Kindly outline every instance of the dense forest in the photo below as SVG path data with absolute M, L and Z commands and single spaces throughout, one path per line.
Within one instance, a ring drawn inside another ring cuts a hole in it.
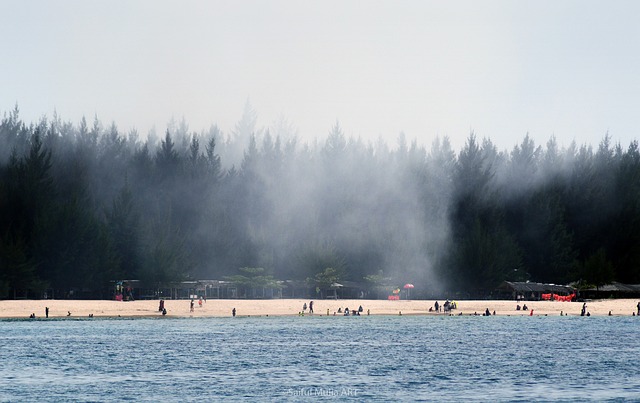
M 256 129 L 256 113 L 249 107 L 230 134 L 216 127 L 193 133 L 185 121 L 169 123 L 166 133 L 141 136 L 134 130 L 124 133 L 114 124 L 105 126 L 99 121 L 63 122 L 57 115 L 32 123 L 22 122 L 17 108 L 5 113 L 0 124 L 0 298 L 23 296 L 40 297 L 45 289 L 63 290 L 76 289 L 101 297 L 114 279 L 138 279 L 151 286 L 187 279 L 226 279 L 258 268 L 265 279 L 318 281 L 328 273 L 335 279 L 381 285 L 415 284 L 414 295 L 443 291 L 486 292 L 505 280 L 602 285 L 612 280 L 640 284 L 640 151 L 636 140 L 624 148 L 605 135 L 598 147 L 576 144 L 560 147 L 553 137 L 543 146 L 535 144 L 528 135 L 510 151 L 501 151 L 489 140 L 470 134 L 460 151 L 453 150 L 447 138 L 436 139 L 428 148 L 400 134 L 392 147 L 381 140 L 373 143 L 345 136 L 338 123 L 329 129 L 326 139 L 304 143 L 286 123 L 270 129 Z

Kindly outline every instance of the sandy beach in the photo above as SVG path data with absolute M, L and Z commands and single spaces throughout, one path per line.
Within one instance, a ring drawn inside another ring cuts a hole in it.
M 33 312 L 37 318 L 45 318 L 45 307 L 49 307 L 49 318 L 72 317 L 88 317 L 91 313 L 95 317 L 149 317 L 162 316 L 158 310 L 159 300 L 144 300 L 128 302 L 101 300 L 2 300 L 0 304 L 0 318 L 28 318 Z M 294 299 L 244 300 L 231 300 L 209 299 L 200 306 L 197 299 L 194 304 L 194 311 L 190 313 L 190 300 L 166 300 L 167 317 L 219 317 L 230 316 L 234 307 L 238 316 L 271 316 L 298 315 L 302 310 L 304 304 L 309 304 L 309 300 Z M 439 315 L 428 311 L 434 304 L 435 300 L 412 300 L 398 301 L 376 300 L 314 300 L 314 315 L 332 315 L 340 308 L 358 309 L 361 305 L 365 316 L 368 310 L 372 315 Z M 458 309 L 451 312 L 456 315 L 461 312 L 465 315 L 482 314 L 488 308 L 490 312 L 502 316 L 527 316 L 530 312 L 516 311 L 516 301 L 494 300 L 461 300 L 457 302 Z M 608 299 L 587 301 L 587 310 L 592 316 L 607 316 L 611 310 L 613 316 L 631 316 L 637 309 L 638 299 Z M 580 314 L 583 302 L 531 301 L 524 301 L 520 305 L 526 304 L 534 316 L 567 314 L 572 316 Z M 439 300 L 440 305 L 445 301 Z

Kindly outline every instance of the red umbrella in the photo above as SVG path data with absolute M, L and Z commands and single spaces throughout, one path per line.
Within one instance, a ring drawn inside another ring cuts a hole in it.
M 414 288 L 414 285 L 410 283 L 406 283 L 403 288 L 407 290 L 407 299 L 409 299 L 410 295 L 410 289 Z

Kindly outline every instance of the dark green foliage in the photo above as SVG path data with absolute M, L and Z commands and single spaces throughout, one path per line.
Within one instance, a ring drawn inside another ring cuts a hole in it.
M 325 295 L 324 292 L 329 289 L 336 289 L 342 286 L 339 282 L 345 276 L 341 271 L 331 267 L 328 267 L 323 270 L 319 272 L 315 273 L 314 277 L 307 278 L 307 283 L 311 286 L 316 287 L 316 290 L 320 292 L 320 297 L 324 299 Z
M 139 220 L 140 210 L 135 204 L 132 190 L 127 183 L 113 201 L 112 206 L 106 215 L 106 225 L 113 252 L 117 258 L 117 263 L 113 269 L 113 278 L 122 279 L 134 279 L 138 277 L 141 261 Z
M 601 248 L 588 257 L 583 266 L 582 273 L 582 278 L 587 284 L 591 284 L 597 287 L 610 283 L 615 278 L 613 264 L 607 259 L 605 249 Z
M 329 287 L 338 280 L 360 282 L 375 290 L 393 284 L 414 283 L 417 293 L 448 289 L 486 294 L 505 279 L 562 283 L 578 280 L 599 285 L 612 280 L 640 284 L 640 151 L 635 141 L 625 150 L 606 135 L 595 152 L 590 146 L 572 144 L 562 150 L 552 137 L 543 149 L 527 135 L 511 152 L 499 151 L 488 138 L 480 141 L 472 133 L 457 156 L 446 138 L 435 140 L 429 152 L 400 133 L 395 150 L 381 141 L 374 144 L 347 137 L 336 122 L 325 141 L 305 145 L 286 132 L 256 130 L 256 114 L 248 104 L 243 117 L 229 137 L 214 126 L 204 133 L 189 133 L 187 122 L 172 123 L 160 142 L 153 132 L 142 142 L 135 131 L 124 136 L 113 123 L 105 129 L 96 117 L 90 127 L 84 117 L 77 127 L 57 117 L 26 126 L 19 118 L 17 108 L 0 121 L 0 298 L 40 297 L 46 289 L 61 297 L 74 290 L 74 296 L 107 297 L 111 280 L 140 279 L 151 289 L 189 278 L 216 279 L 227 278 L 250 289 L 275 286 L 275 280 L 307 280 L 310 286 Z
M 145 284 L 150 287 L 160 287 L 174 282 L 184 280 L 190 271 L 191 267 L 187 249 L 185 245 L 184 237 L 179 230 L 172 226 L 169 217 L 163 219 L 159 219 L 148 226 L 142 236 L 143 240 L 142 245 L 144 252 L 140 265 L 137 270 L 138 278 Z

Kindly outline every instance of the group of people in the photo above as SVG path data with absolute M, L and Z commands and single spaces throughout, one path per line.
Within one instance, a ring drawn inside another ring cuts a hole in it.
M 198 300 L 198 305 L 201 309 L 203 305 L 203 299 L 205 303 L 206 301 L 206 296 L 204 297 L 201 296 Z M 190 302 L 190 312 L 194 312 L 195 302 L 196 301 L 192 298 Z
M 443 309 L 445 313 L 449 312 L 454 309 L 457 309 L 457 303 L 454 301 L 450 301 L 447 299 L 444 303 L 443 305 L 440 305 L 438 301 L 435 301 L 434 306 L 429 308 L 429 312 L 434 312 L 438 313 L 443 311 Z
M 45 307 L 45 317 L 48 318 L 49 316 L 49 307 Z M 35 313 L 31 313 L 29 317 L 31 319 L 35 319 L 36 317 Z
M 586 302 L 584 302 L 582 307 L 580 316 L 591 316 L 589 312 L 587 312 L 587 307 Z
M 303 315 L 306 312 L 307 308 L 309 309 L 309 314 L 313 314 L 314 313 L 313 304 L 314 304 L 313 299 L 311 302 L 310 300 L 308 307 L 306 303 L 306 301 L 303 305 L 302 312 Z
M 341 307 L 339 307 L 337 313 L 341 313 L 345 316 L 360 316 L 360 315 L 363 311 L 363 307 L 360 305 L 358 309 L 351 310 L 347 307 L 345 307 L 344 312 Z M 369 310 L 368 309 L 367 314 L 369 314 Z M 334 317 L 336 315 L 335 311 L 334 313 Z
M 49 307 L 45 307 L 45 318 L 49 318 Z M 35 313 L 31 313 L 29 316 L 30 319 L 34 319 L 36 318 L 36 314 Z M 91 313 L 87 316 L 90 318 L 93 318 L 95 314 Z M 71 313 L 72 312 L 68 311 L 66 316 L 69 317 L 71 316 Z
M 448 300 L 441 306 L 436 300 L 434 306 L 429 308 L 429 312 L 441 312 L 441 307 L 446 312 L 457 308 L 457 304 Z M 363 307 L 360 305 L 358 309 L 351 310 L 346 306 L 343 311 L 340 306 L 336 312 L 345 316 L 359 316 L 363 311 Z M 308 305 L 304 303 L 301 315 L 308 309 L 310 314 L 314 314 L 314 301 L 310 301 Z M 159 302 L 159 306 L 158 311 L 162 313 L 163 316 L 167 314 L 167 311 L 165 306 L 165 302 L 162 298 Z M 587 305 L 584 301 L 581 311 L 580 316 L 591 316 L 590 312 L 587 311 Z M 528 307 L 525 303 L 522 307 L 517 303 L 516 310 L 530 311 Z M 495 309 L 492 314 L 487 307 L 482 316 L 487 316 L 496 315 Z M 191 298 L 190 305 L 190 312 L 194 312 L 195 301 Z M 45 317 L 49 318 L 49 307 L 45 307 Z M 640 302 L 638 302 L 636 307 L 637 309 L 637 315 L 640 316 Z M 232 316 L 236 317 L 236 308 L 232 308 Z M 202 307 L 203 299 L 202 296 L 198 302 L 199 306 Z M 29 318 L 33 319 L 36 318 L 35 313 L 31 313 Z M 564 312 L 561 311 L 560 315 L 565 316 Z M 610 310 L 608 316 L 612 316 L 612 312 Z M 71 312 L 67 312 L 67 316 L 71 316 Z M 533 315 L 533 310 L 531 310 L 529 314 Z M 632 312 L 633 316 L 636 316 L 636 312 Z M 88 316 L 93 318 L 93 313 Z M 327 315 L 329 315 L 329 309 L 327 309 Z M 480 314 L 474 313 L 477 317 Z M 367 315 L 369 315 L 369 310 L 367 310 Z M 463 315 L 461 311 L 459 315 Z M 337 314 L 334 311 L 334 316 Z
M 481 314 L 479 314 L 476 312 L 474 312 L 472 316 L 487 316 L 496 315 L 496 311 L 494 309 L 493 313 L 490 312 L 488 308 L 486 308 L 485 312 Z M 462 316 L 462 312 L 460 312 L 458 316 Z

